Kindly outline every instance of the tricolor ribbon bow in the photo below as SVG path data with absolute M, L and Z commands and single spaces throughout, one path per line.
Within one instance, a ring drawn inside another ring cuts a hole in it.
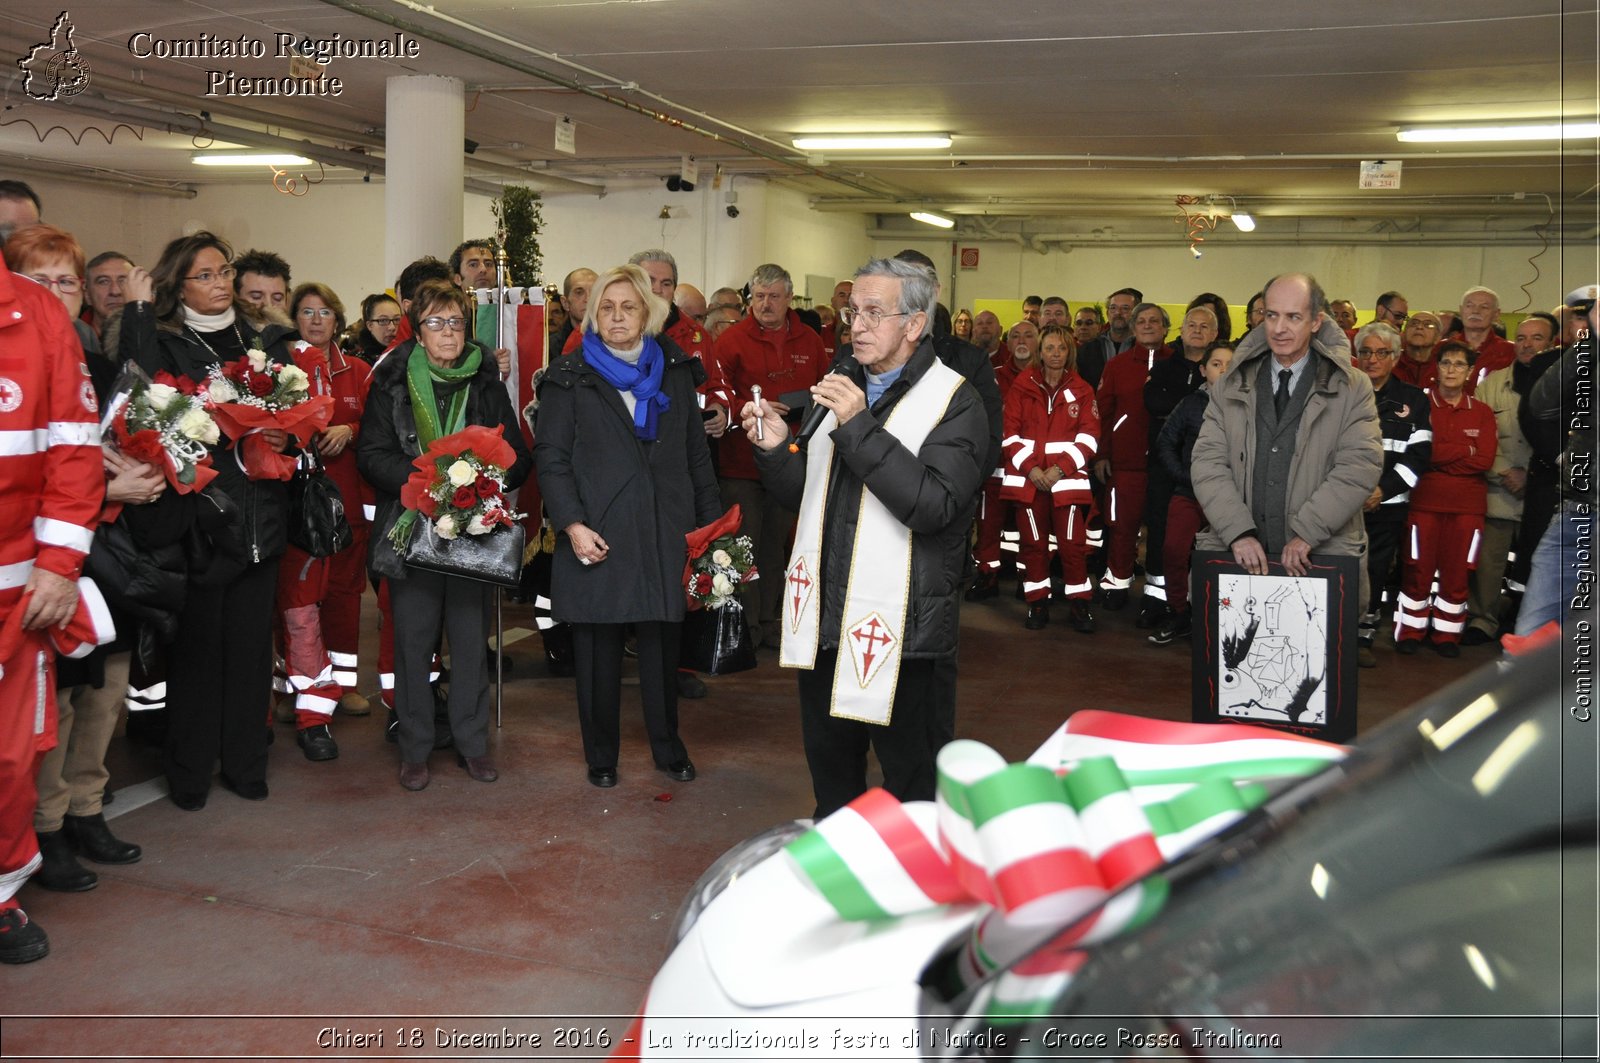
M 1074 919 L 1210 835 L 1221 831 L 1267 798 L 1269 781 L 1307 776 L 1345 756 L 1342 746 L 1250 725 L 1173 723 L 1087 709 L 1073 715 L 1026 763 L 1008 765 L 991 747 L 965 739 L 948 744 L 939 755 L 937 801 L 902 803 L 881 789 L 870 790 L 785 848 L 795 865 L 843 920 L 892 919 L 943 905 L 979 903 L 993 906 L 1012 926 L 1040 926 Z

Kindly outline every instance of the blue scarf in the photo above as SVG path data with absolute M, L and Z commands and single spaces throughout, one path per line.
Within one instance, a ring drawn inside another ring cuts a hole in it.
M 584 332 L 582 346 L 586 361 L 604 380 L 617 389 L 630 391 L 636 401 L 634 412 L 635 435 L 641 440 L 653 441 L 657 438 L 659 414 L 670 408 L 670 398 L 660 392 L 664 370 L 664 353 L 654 337 L 645 336 L 638 364 L 632 365 L 614 356 L 595 332 Z

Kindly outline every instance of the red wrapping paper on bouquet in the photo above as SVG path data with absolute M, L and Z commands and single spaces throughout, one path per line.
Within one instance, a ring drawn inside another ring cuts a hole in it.
M 438 464 L 442 458 L 452 462 L 470 450 L 481 462 L 508 470 L 516 462 L 516 451 L 503 437 L 503 427 L 470 426 L 458 432 L 439 438 L 412 462 L 415 471 L 402 488 L 400 498 L 402 505 L 431 519 L 436 515 L 437 503 L 431 493 L 431 488 L 441 475 Z
M 160 435 L 154 429 L 145 429 L 129 434 L 126 429 L 125 418 L 120 417 L 112 424 L 117 448 L 124 455 L 160 468 L 170 487 L 180 494 L 203 490 L 217 475 L 209 455 L 194 463 L 193 481 L 186 483 L 181 481 L 176 463 L 171 455 L 162 444 Z
M 229 438 L 231 447 L 239 451 L 241 464 L 250 479 L 287 481 L 292 478 L 296 465 L 296 457 L 274 451 L 260 432 L 266 429 L 279 429 L 293 436 L 303 445 L 330 423 L 334 408 L 334 398 L 324 395 L 311 398 L 285 410 L 274 411 L 241 403 L 222 403 L 212 407 L 211 412 L 218 425 Z
M 694 577 L 693 566 L 694 560 L 704 555 L 716 540 L 724 536 L 737 534 L 742 524 L 742 509 L 736 502 L 720 518 L 705 526 L 693 530 L 686 534 L 687 554 L 682 580 L 690 610 L 702 608 L 701 603 L 688 594 L 690 582 Z

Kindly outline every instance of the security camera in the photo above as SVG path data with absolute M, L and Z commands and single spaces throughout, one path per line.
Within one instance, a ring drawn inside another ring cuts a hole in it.
M 730 204 L 725 208 L 727 216 L 731 219 L 737 219 L 740 215 L 740 211 L 738 207 Z

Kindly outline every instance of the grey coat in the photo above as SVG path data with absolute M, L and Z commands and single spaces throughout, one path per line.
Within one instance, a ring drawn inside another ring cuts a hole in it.
M 1330 317 L 1311 341 L 1313 385 L 1300 421 L 1287 493 L 1287 522 L 1290 532 L 1309 543 L 1316 553 L 1359 555 L 1366 551 L 1366 534 L 1361 508 L 1383 473 L 1381 430 L 1370 380 L 1350 363 L 1348 342 Z M 1255 382 L 1263 359 L 1271 356 L 1263 327 L 1257 327 L 1240 342 L 1227 374 L 1214 385 L 1190 464 L 1194 493 L 1208 520 L 1210 528 L 1197 538 L 1197 550 L 1223 550 L 1254 529 L 1251 502 L 1256 446 Z
M 534 451 L 542 497 L 551 524 L 559 533 L 552 565 L 552 616 L 569 623 L 678 622 L 687 608 L 682 578 L 687 555 L 686 534 L 721 517 L 723 511 L 695 392 L 705 375 L 699 361 L 684 354 L 668 337 L 657 336 L 666 360 L 661 390 L 671 403 L 659 416 L 656 441 L 637 439 L 632 417 L 618 391 L 587 364 L 582 350 L 556 358 L 538 385 Z M 562 529 L 579 522 L 596 532 L 610 548 L 605 560 L 593 566 L 582 566 Z

